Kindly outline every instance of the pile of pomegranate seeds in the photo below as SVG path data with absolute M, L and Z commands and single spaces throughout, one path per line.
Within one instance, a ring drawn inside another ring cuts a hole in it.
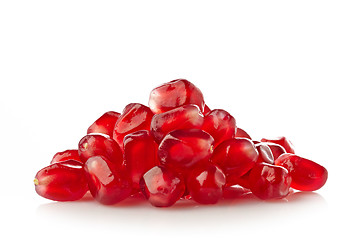
M 190 82 L 184 79 L 178 79 L 161 85 L 152 90 L 149 99 L 149 107 L 138 103 L 129 103 L 120 114 L 112 111 L 106 112 L 89 127 L 86 135 L 79 141 L 78 148 L 55 153 L 50 165 L 40 170 L 35 177 L 35 190 L 42 197 L 57 201 L 73 201 L 81 199 L 88 190 L 97 201 L 103 204 L 115 204 L 140 191 L 154 207 L 169 207 L 181 198 L 193 200 L 201 204 L 216 204 L 222 197 L 225 189 L 230 186 L 238 185 L 249 190 L 257 197 L 264 200 L 284 198 L 291 192 L 291 188 L 302 191 L 316 191 L 324 185 L 328 176 L 327 170 L 322 166 L 312 161 L 297 155 L 291 142 L 284 137 L 273 139 L 264 138 L 259 141 L 252 141 L 251 137 L 242 129 L 237 127 L 235 118 L 226 111 L 221 109 L 210 110 L 204 101 L 202 92 Z

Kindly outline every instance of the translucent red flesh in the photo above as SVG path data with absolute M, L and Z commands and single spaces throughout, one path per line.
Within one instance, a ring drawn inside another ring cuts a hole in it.
M 139 182 L 143 175 L 145 173 L 153 167 L 159 164 L 157 153 L 158 146 L 151 135 L 149 131 L 145 130 L 141 130 L 127 135 L 124 139 L 124 155 L 126 164 L 126 168 L 128 173 L 131 178 L 133 184 L 133 188 L 140 191 Z
M 132 189 L 131 181 L 129 179 L 126 172 L 121 169 L 110 161 L 104 156 L 93 156 L 88 159 L 84 165 L 85 175 L 88 183 L 89 189 L 93 197 L 99 202 L 103 204 L 108 205 L 114 204 L 119 202 L 131 195 Z
M 172 205 L 182 197 L 185 191 L 185 186 L 183 178 L 177 173 L 163 166 L 155 166 L 143 175 L 141 179 L 140 184 L 141 190 L 144 195 L 153 206 L 160 207 L 168 207 Z
M 291 187 L 298 190 L 305 191 L 314 191 L 320 189 L 326 182 L 328 177 L 328 173 L 325 167 L 322 166 L 317 163 L 307 159 L 298 156 L 294 154 L 283 154 L 276 159 L 275 164 L 286 168 L 290 173 L 292 180 Z
M 113 138 L 113 131 L 116 123 L 118 119 L 121 114 L 113 111 L 110 111 L 105 113 L 99 118 L 88 128 L 87 133 L 88 134 L 95 133 L 99 133 L 108 135 L 111 138 Z
M 80 162 L 73 160 L 68 160 L 66 161 L 58 162 L 50 165 L 42 169 L 36 174 L 34 182 L 36 192 L 41 196 L 48 199 L 56 201 L 73 201 L 81 199 L 88 190 L 87 183 L 84 175 L 83 164 Z
M 177 79 L 161 85 L 152 90 L 150 94 L 149 101 L 149 107 L 151 108 L 152 112 L 156 114 L 165 112 L 181 106 L 189 104 L 196 104 L 203 113 L 205 105 L 203 95 L 199 89 L 195 85 L 188 81 L 184 79 Z
M 123 141 L 125 136 L 131 133 L 141 130 L 150 130 L 150 126 L 153 115 L 152 111 L 147 106 L 137 103 L 131 103 L 126 106 L 122 112 L 121 116 L 118 119 L 115 125 L 113 133 L 113 138 L 119 145 L 123 150 Z

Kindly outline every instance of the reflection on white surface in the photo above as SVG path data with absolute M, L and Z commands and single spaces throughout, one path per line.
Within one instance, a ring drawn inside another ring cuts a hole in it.
M 226 230 L 233 228 L 254 233 L 254 228 L 265 229 L 272 227 L 294 224 L 306 227 L 313 223 L 313 218 L 320 219 L 327 206 L 325 199 L 316 192 L 296 192 L 291 194 L 285 199 L 273 201 L 262 201 L 239 188 L 232 188 L 217 205 L 198 205 L 194 201 L 182 200 L 176 203 L 172 208 L 157 208 L 150 205 L 141 195 L 133 197 L 113 206 L 100 205 L 89 196 L 78 202 L 68 202 L 62 203 L 56 202 L 40 205 L 37 210 L 37 217 L 42 221 L 51 220 L 61 224 L 72 222 L 79 223 L 87 228 L 100 229 L 106 231 L 125 232 L 137 235 L 155 234 L 159 233 L 161 237 L 166 235 L 172 237 L 183 237 L 186 230 L 191 234 L 222 234 Z

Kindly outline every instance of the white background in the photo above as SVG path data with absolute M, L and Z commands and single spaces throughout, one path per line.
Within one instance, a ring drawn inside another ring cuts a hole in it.
M 355 1 L 169 1 L 5 1 L 0 1 L 0 40 L 1 172 L 1 195 L 0 214 L 2 221 L 0 235 L 1 239 L 108 239 L 199 239 L 222 239 L 227 237 L 242 239 L 260 237 L 264 239 L 322 239 L 328 237 L 343 239 L 355 239 L 353 218 L 355 214 L 355 111 L 356 49 L 356 8 Z M 54 153 L 76 147 L 79 140 L 86 132 L 87 127 L 104 112 L 111 110 L 121 112 L 125 105 L 132 102 L 147 103 L 150 90 L 160 84 L 178 78 L 187 78 L 201 89 L 210 108 L 223 108 L 235 116 L 238 125 L 248 131 L 254 139 L 284 135 L 291 139 L 299 155 L 309 158 L 325 166 L 329 171 L 329 179 L 325 187 L 316 192 L 291 196 L 286 200 L 266 202 L 251 198 L 230 199 L 213 206 L 205 206 L 178 204 L 170 209 L 157 209 L 142 201 L 129 200 L 112 207 L 102 206 L 88 199 L 72 203 L 55 203 L 40 197 L 34 192 L 33 177 L 39 169 L 49 164 Z

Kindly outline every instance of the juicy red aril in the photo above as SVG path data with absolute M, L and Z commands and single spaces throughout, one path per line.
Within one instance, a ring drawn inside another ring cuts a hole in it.
M 293 144 L 292 144 L 290 140 L 289 140 L 285 137 L 278 137 L 274 139 L 269 139 L 263 138 L 262 137 L 261 142 L 268 142 L 275 143 L 280 145 L 285 149 L 287 153 L 295 153 Z
M 215 146 L 217 146 L 223 141 L 234 137 L 235 136 L 235 132 L 236 124 L 235 118 L 226 111 L 221 109 L 217 109 L 213 110 L 208 114 L 204 117 L 204 123 L 201 129 L 207 132 L 214 138 L 215 142 Z
M 111 138 L 113 138 L 113 131 L 118 118 L 121 114 L 113 111 L 110 111 L 105 113 L 99 118 L 88 128 L 87 133 L 87 134 L 96 133 L 100 133 L 108 135 Z
M 186 129 L 195 128 L 200 129 L 204 121 L 204 117 L 196 105 L 185 105 L 163 113 L 157 114 L 153 116 L 151 124 L 151 133 L 157 142 L 159 143 L 167 133 L 177 129 Z
M 153 113 L 157 114 L 162 113 L 181 106 L 189 104 L 193 104 L 197 105 L 202 112 L 204 111 L 204 104 L 205 106 L 203 95 L 201 91 L 192 83 L 184 79 L 177 79 L 161 85 L 152 90 L 150 94 L 149 101 L 149 106 Z
M 227 181 L 227 185 L 231 186 L 235 184 L 234 179 L 243 175 L 249 171 L 255 164 L 257 160 L 258 156 L 258 152 L 254 145 L 252 141 L 246 138 L 235 138 L 224 141 L 216 147 L 214 151 L 211 159 L 213 163 L 217 164 L 224 172 L 226 176 Z
M 289 194 L 290 185 L 292 180 L 290 175 L 286 169 L 282 167 L 269 164 L 265 163 L 260 163 L 255 166 L 251 171 L 249 175 L 249 181 L 250 189 L 253 194 L 259 198 L 264 200 L 271 199 L 279 199 L 285 197 Z
M 126 165 L 126 169 L 132 180 L 133 188 L 140 190 L 139 182 L 144 173 L 145 173 L 153 167 L 159 164 L 157 153 L 158 146 L 151 135 L 149 131 L 145 130 L 141 130 L 127 135 L 124 139 L 124 154 Z
M 173 171 L 163 166 L 155 166 L 143 175 L 141 179 L 140 184 L 141 190 L 144 195 L 153 206 L 160 207 L 168 207 L 174 204 L 178 200 L 182 197 L 185 191 L 185 185 L 183 179 L 180 175 Z
M 257 143 L 259 144 L 255 144 L 255 146 L 259 154 L 259 155 L 256 162 L 259 163 L 263 162 L 268 163 L 273 165 L 274 163 L 274 159 L 273 154 L 271 150 L 267 144 L 263 143 Z
M 79 154 L 77 149 L 74 149 L 70 150 L 66 150 L 62 152 L 58 152 L 54 155 L 52 159 L 51 164 L 59 162 L 61 162 L 69 160 L 75 160 L 81 162 L 80 157 L 79 159 Z
M 252 140 L 252 139 L 248 133 L 244 130 L 240 128 L 237 128 L 236 126 L 235 137 L 238 138 L 247 138 L 251 140 Z
M 188 180 L 186 184 L 190 195 L 192 199 L 199 203 L 204 204 L 213 204 L 217 203 L 220 198 L 222 197 L 223 193 L 223 187 L 225 186 L 226 180 L 225 176 L 221 169 L 220 169 L 214 164 L 208 162 L 204 164 L 200 164 L 195 168 L 191 172 L 189 175 Z
M 290 173 L 292 180 L 291 187 L 298 190 L 305 191 L 314 191 L 320 189 L 326 182 L 328 177 L 328 173 L 326 169 L 322 166 L 312 161 L 298 156 L 294 154 L 282 154 L 277 160 L 276 158 L 275 164 L 286 168 Z
M 116 165 L 103 156 L 93 156 L 87 160 L 84 166 L 85 173 L 89 188 L 90 191 L 93 197 L 99 202 L 106 205 L 109 205 L 117 203 L 123 200 L 128 197 L 131 193 L 132 189 L 131 183 L 127 174 L 123 171 Z
M 85 177 L 82 163 L 74 160 L 68 160 L 66 161 L 58 162 L 50 165 L 40 170 L 36 175 L 34 180 L 36 192 L 41 196 L 48 199 L 56 201 L 73 201 L 81 199 L 88 190 L 87 182 Z
M 160 144 L 158 150 L 158 155 L 160 160 L 162 164 L 167 165 L 172 168 L 183 173 L 184 173 L 198 163 L 208 162 L 212 154 L 214 141 L 212 137 L 207 133 L 199 129 L 178 129 L 180 130 L 175 130 L 166 135 Z
M 264 143 L 268 145 L 268 146 L 272 152 L 274 159 L 276 159 L 281 155 L 285 153 L 287 153 L 285 149 L 280 145 L 275 143 L 266 142 Z
M 153 115 L 152 111 L 147 106 L 137 103 L 131 103 L 126 106 L 123 111 L 121 115 L 118 119 L 114 128 L 113 139 L 119 144 L 122 149 L 123 147 L 123 140 L 126 135 L 140 130 L 150 130 L 150 126 Z
M 89 158 L 95 156 L 100 155 L 104 156 L 110 160 L 110 161 L 119 166 L 123 166 L 123 156 L 120 148 L 118 144 L 114 140 L 99 134 L 87 135 L 81 139 L 78 145 L 78 150 L 81 161 L 85 163 Z

